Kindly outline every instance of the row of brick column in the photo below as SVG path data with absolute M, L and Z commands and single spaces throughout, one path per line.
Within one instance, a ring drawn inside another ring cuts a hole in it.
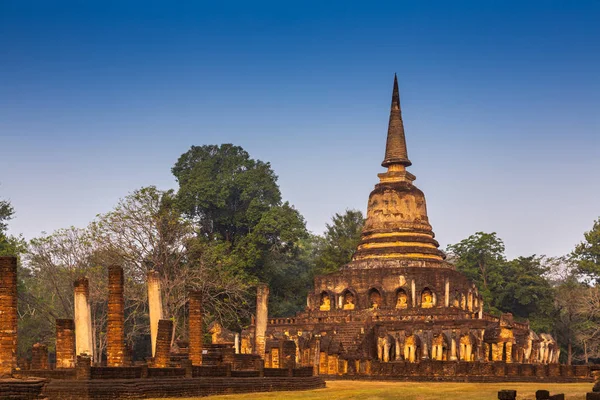
M 83 278 L 74 281 L 74 297 L 75 319 L 56 319 L 56 368 L 74 368 L 76 357 L 84 355 L 91 356 L 93 352 L 91 317 L 89 302 L 89 281 Z M 17 365 L 16 359 L 17 343 L 17 259 L 13 257 L 0 257 L 0 376 L 10 376 Z M 124 280 L 123 269 L 119 266 L 113 265 L 108 268 L 108 317 L 106 345 L 108 366 L 123 366 L 127 364 L 124 327 Z M 192 365 L 201 365 L 203 345 L 202 314 L 202 293 L 196 291 L 189 294 L 189 357 Z M 173 321 L 160 319 L 157 323 L 157 335 L 155 343 L 155 367 L 168 367 Z M 48 348 L 42 344 L 35 344 L 32 350 L 33 356 L 32 369 L 48 369 Z M 269 289 L 265 286 L 259 291 L 258 318 L 259 326 L 266 328 L 266 301 Z M 149 279 L 150 289 L 154 302 L 160 302 L 160 288 L 157 273 L 151 273 Z M 259 341 L 264 353 L 264 331 Z M 162 317 L 162 309 L 153 315 Z

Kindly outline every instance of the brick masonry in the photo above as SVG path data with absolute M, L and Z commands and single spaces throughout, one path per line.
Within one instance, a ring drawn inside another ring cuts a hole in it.
M 17 358 L 16 354 L 17 346 L 17 261 L 16 257 L 0 257 L 0 377 L 10 375 L 17 365 Z
M 189 293 L 189 358 L 193 365 L 202 365 L 203 332 L 202 327 L 202 292 L 194 291 Z
M 108 312 L 107 341 L 107 366 L 124 366 L 126 359 L 124 328 L 124 295 L 123 297 L 124 284 L 123 269 L 119 266 L 113 265 L 108 268 L 108 283 L 109 287 Z
M 73 319 L 56 319 L 56 368 L 74 368 L 75 362 L 75 324 Z
M 171 339 L 173 328 L 173 320 L 158 320 L 158 327 L 156 347 L 156 351 L 154 359 L 154 367 L 159 368 L 164 368 L 168 366 L 170 357 L 171 343 Z

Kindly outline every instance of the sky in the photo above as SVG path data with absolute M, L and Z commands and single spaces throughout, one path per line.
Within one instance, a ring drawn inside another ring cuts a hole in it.
M 394 72 L 398 75 L 409 156 L 416 185 L 426 193 L 429 218 L 442 249 L 479 231 L 494 232 L 505 242 L 508 258 L 538 254 L 557 256 L 571 251 L 600 214 L 600 1 L 307 1 L 297 2 L 175 1 L 0 1 L 0 7 L 0 198 L 10 200 L 16 212 L 9 231 L 29 239 L 69 226 L 84 227 L 98 214 L 110 211 L 121 197 L 142 186 L 155 185 L 161 189 L 178 188 L 170 167 L 193 145 L 232 143 L 244 147 L 252 157 L 272 163 L 284 198 L 302 213 L 310 231 L 321 234 L 334 213 L 350 209 L 366 210 L 368 195 L 381 173 Z

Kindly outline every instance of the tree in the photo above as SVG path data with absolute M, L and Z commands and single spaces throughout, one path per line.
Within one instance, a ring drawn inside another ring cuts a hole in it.
M 600 283 L 600 217 L 594 223 L 592 229 L 584 234 L 584 241 L 577 245 L 575 249 L 571 255 L 578 267 L 579 273 L 589 282 Z
M 319 247 L 317 251 L 316 259 L 315 263 L 317 272 L 322 273 L 334 272 L 351 261 L 353 255 L 360 241 L 365 219 L 361 211 L 357 210 L 347 210 L 342 214 L 336 213 L 332 218 L 331 224 L 326 224 L 326 230 L 323 237 L 319 239 Z
M 545 262 L 545 257 L 532 256 L 526 257 L 519 257 L 501 265 L 503 280 L 502 285 L 496 284 L 492 292 L 494 296 L 493 305 L 499 310 L 512 313 L 517 318 L 530 320 L 532 328 L 538 331 L 549 332 L 553 329 L 554 290 L 546 276 L 550 268 Z
M 495 296 L 493 294 L 496 288 L 502 285 L 503 281 L 502 267 L 507 262 L 504 254 L 505 248 L 503 241 L 497 237 L 495 232 L 491 233 L 478 232 L 458 243 L 447 247 L 447 252 L 456 264 L 458 270 L 462 272 L 470 279 L 475 282 L 484 298 L 484 303 L 489 311 L 498 311 L 494 305 Z
M 133 284 L 137 284 L 142 289 L 130 293 L 130 301 L 140 304 L 147 302 L 145 289 L 147 273 L 151 270 L 156 270 L 159 274 L 163 296 L 164 315 L 169 318 L 173 319 L 177 337 L 185 336 L 187 332 L 184 325 L 185 319 L 185 309 L 188 299 L 187 293 L 191 290 L 203 291 L 208 319 L 215 318 L 221 321 L 235 319 L 243 307 L 248 283 L 234 274 L 229 266 L 231 262 L 216 246 L 209 246 L 199 242 L 194 234 L 195 228 L 191 221 L 183 218 L 176 207 L 174 191 L 160 191 L 153 185 L 135 191 L 120 201 L 113 211 L 99 216 L 90 226 L 91 234 L 99 249 L 98 255 L 104 259 L 106 263 L 117 263 L 124 267 L 126 276 Z
M 19 328 L 21 332 L 19 344 L 19 352 L 24 355 L 35 342 L 45 342 L 52 345 L 55 332 L 55 319 L 60 318 L 73 318 L 73 281 L 83 276 L 88 276 L 90 285 L 90 303 L 92 315 L 93 341 L 95 352 L 94 357 L 96 361 L 100 361 L 100 356 L 106 345 L 105 340 L 107 309 L 107 294 L 106 269 L 94 259 L 98 249 L 87 229 L 72 228 L 60 229 L 51 234 L 34 239 L 30 243 L 28 251 L 24 257 L 24 264 L 20 275 L 24 286 L 19 291 Z M 129 332 L 131 338 L 134 332 Z M 133 315 L 128 312 L 128 317 Z
M 26 244 L 22 236 L 15 237 L 11 235 L 7 235 L 8 221 L 13 218 L 14 213 L 14 209 L 8 200 L 0 200 L 0 256 L 17 256 L 23 253 L 26 248 Z
M 8 201 L 4 200 L 0 200 L 0 235 L 4 234 L 6 232 L 7 228 L 7 221 L 11 219 L 14 213 L 14 209 Z
M 184 214 L 193 219 L 199 226 L 198 233 L 208 239 L 218 238 L 235 245 L 237 241 L 249 233 L 260 221 L 264 213 L 274 206 L 280 205 L 281 197 L 276 177 L 269 164 L 258 160 L 251 159 L 248 153 L 240 147 L 229 144 L 218 145 L 194 146 L 180 157 L 172 170 L 179 184 L 177 196 L 179 205 Z
M 194 146 L 180 157 L 172 170 L 180 186 L 176 196 L 177 204 L 185 216 L 194 222 L 200 247 L 207 251 L 217 252 L 221 258 L 227 260 L 226 268 L 250 284 L 265 282 L 271 287 L 270 308 L 285 315 L 300 308 L 298 283 L 304 279 L 306 264 L 301 258 L 300 242 L 308 237 L 304 220 L 300 213 L 287 202 L 283 203 L 275 174 L 268 163 L 252 159 L 247 152 L 238 146 L 224 144 L 220 145 Z

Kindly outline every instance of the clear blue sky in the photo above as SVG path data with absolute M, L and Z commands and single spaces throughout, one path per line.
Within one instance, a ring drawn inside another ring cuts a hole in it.
M 319 233 L 333 214 L 353 207 L 364 211 L 383 157 L 393 75 L 397 71 L 412 172 L 427 196 L 430 220 L 443 248 L 477 231 L 496 231 L 506 244 L 508 256 L 538 254 L 559 255 L 569 252 L 600 215 L 600 1 L 378 1 L 258 2 L 92 1 L 64 2 L 3 0 L 0 4 L 0 196 L 11 201 L 17 211 L 10 230 L 29 238 L 66 226 L 85 226 L 98 213 L 109 211 L 127 192 L 152 184 L 164 189 L 177 187 L 169 169 L 191 145 L 232 143 L 243 146 L 254 157 L 272 163 L 285 199 L 295 205 L 306 218 L 308 229 Z

